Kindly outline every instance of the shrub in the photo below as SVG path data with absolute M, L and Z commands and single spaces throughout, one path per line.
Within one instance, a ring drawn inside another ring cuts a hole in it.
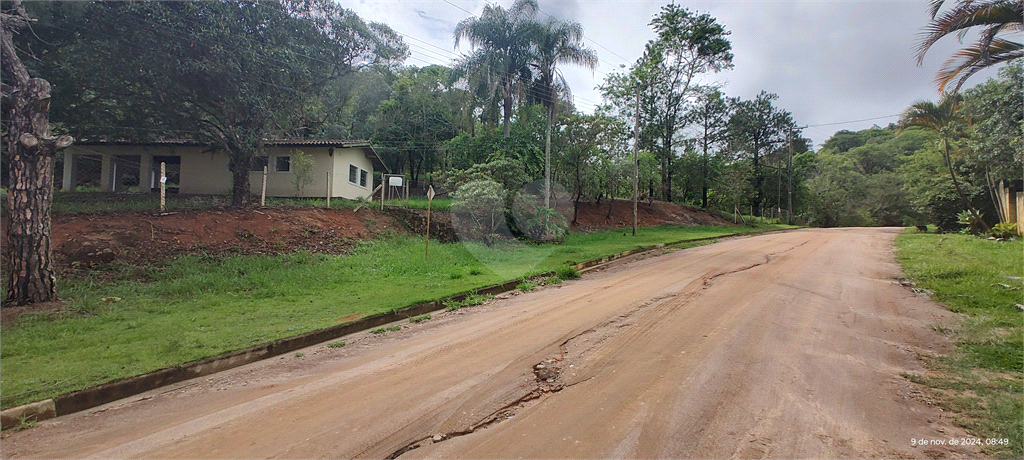
M 485 236 L 494 233 L 504 221 L 504 214 L 505 190 L 500 184 L 489 180 L 475 180 L 466 183 L 458 188 L 454 194 L 451 207 L 453 214 L 453 221 L 460 236 L 474 240 L 483 240 Z
M 981 216 L 976 216 L 969 211 L 962 211 L 957 214 L 957 223 L 966 226 L 966 229 L 971 233 L 978 233 L 981 227 Z
M 535 241 L 562 241 L 568 228 L 568 223 L 562 215 L 553 209 L 543 206 L 541 197 L 533 194 L 521 193 L 515 200 L 511 213 L 519 232 Z
M 1017 223 L 1013 222 L 998 223 L 990 229 L 990 235 L 997 238 L 1009 239 L 1018 235 L 1018 228 Z
M 567 265 L 563 265 L 556 269 L 556 275 L 559 279 L 563 280 L 576 279 L 581 276 L 579 271 L 575 267 Z
M 536 287 L 536 283 L 524 280 L 517 285 L 516 289 L 521 291 L 526 292 L 532 291 Z
M 313 157 L 301 150 L 297 150 L 291 156 L 290 162 L 293 173 L 293 180 L 298 196 L 303 196 L 304 187 L 313 182 L 314 162 Z

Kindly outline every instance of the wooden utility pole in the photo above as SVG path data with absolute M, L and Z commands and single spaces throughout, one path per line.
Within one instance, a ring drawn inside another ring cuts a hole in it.
M 787 224 L 792 226 L 793 218 L 792 195 L 793 192 L 792 179 L 792 162 L 794 146 L 793 145 L 793 127 L 790 126 L 788 135 L 789 145 L 788 172 L 787 201 L 788 207 Z M 798 127 L 796 129 L 802 129 L 808 126 Z
M 640 101 L 639 84 L 636 91 L 636 107 L 634 133 L 635 137 L 634 148 L 634 171 L 633 204 L 633 218 L 632 235 L 636 237 L 637 227 L 638 195 L 638 182 L 639 178 L 638 165 L 639 144 L 640 140 L 639 131 L 640 107 Z

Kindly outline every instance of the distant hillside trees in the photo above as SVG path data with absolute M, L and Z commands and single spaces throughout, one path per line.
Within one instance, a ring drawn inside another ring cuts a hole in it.
M 812 224 L 827 226 L 846 225 L 920 225 L 929 222 L 944 231 L 956 231 L 965 228 L 963 213 L 967 212 L 978 227 L 984 229 L 1006 219 L 1001 213 L 1002 204 L 995 190 L 1001 180 L 1017 180 L 1024 166 L 1021 124 L 1024 101 L 1024 73 L 1020 62 L 1005 65 L 997 77 L 963 91 L 962 96 L 950 96 L 944 111 L 939 110 L 943 104 L 930 102 L 915 103 L 904 120 L 916 119 L 920 123 L 905 123 L 902 130 L 895 125 L 853 132 L 841 131 L 833 135 L 816 154 L 807 184 L 812 198 L 805 213 Z

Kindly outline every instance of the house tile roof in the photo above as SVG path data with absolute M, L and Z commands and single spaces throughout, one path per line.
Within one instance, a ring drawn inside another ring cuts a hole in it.
M 376 169 L 386 173 L 390 172 L 389 168 L 385 165 L 376 153 L 369 141 L 363 140 L 316 139 L 275 139 L 264 141 L 266 146 L 279 146 L 283 147 L 302 146 L 315 146 L 349 148 L 361 148 L 364 152 L 366 158 L 370 159 Z M 136 142 L 120 140 L 91 140 L 85 139 L 75 143 L 81 145 L 155 145 L 184 146 L 205 146 L 208 145 L 188 139 L 166 139 L 151 141 Z

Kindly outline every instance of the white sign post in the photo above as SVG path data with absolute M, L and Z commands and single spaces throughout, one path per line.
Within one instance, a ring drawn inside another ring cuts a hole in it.
M 166 208 L 166 183 L 167 179 L 166 174 L 166 163 L 161 161 L 160 170 L 160 213 L 165 212 Z
M 432 185 L 430 185 L 427 192 L 428 204 L 428 212 L 426 230 L 426 244 L 425 259 L 429 260 L 429 235 L 430 231 L 431 211 L 431 206 L 432 200 L 435 195 Z

